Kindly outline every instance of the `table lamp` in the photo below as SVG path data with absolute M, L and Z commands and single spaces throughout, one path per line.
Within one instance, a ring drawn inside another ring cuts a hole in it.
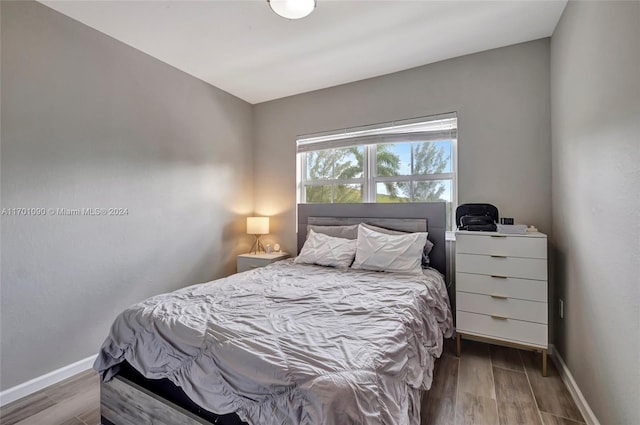
M 247 217 L 247 234 L 254 235 L 256 239 L 254 244 L 250 252 L 255 250 L 254 254 L 258 254 L 260 250 L 265 251 L 264 247 L 260 241 L 260 236 L 269 233 L 269 217 Z

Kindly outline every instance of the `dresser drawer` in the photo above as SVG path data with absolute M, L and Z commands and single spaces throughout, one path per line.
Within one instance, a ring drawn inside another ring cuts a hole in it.
M 512 298 L 542 302 L 547 302 L 547 282 L 540 280 L 523 279 L 508 277 L 498 277 L 487 275 L 464 273 L 458 272 L 456 279 L 456 290 L 473 293 L 489 295 L 500 295 Z
M 457 292 L 456 301 L 457 310 L 462 311 L 483 314 L 491 316 L 498 316 L 513 319 L 522 320 L 544 324 L 547 324 L 547 303 L 509 298 L 498 298 L 487 295 L 477 294 L 462 292 Z
M 509 257 L 498 257 L 482 255 L 464 254 L 456 253 L 456 269 L 459 272 L 511 277 L 527 279 L 547 280 L 547 261 L 544 259 Z
M 547 325 L 511 319 L 502 320 L 493 318 L 487 315 L 458 311 L 457 314 L 457 330 L 463 333 L 466 332 L 494 339 L 516 342 L 522 344 L 533 345 L 542 348 L 547 349 L 548 343 L 548 330 Z
M 492 255 L 546 259 L 547 257 L 547 242 L 546 238 L 542 237 L 506 235 L 492 234 L 481 235 L 475 234 L 466 234 L 456 233 L 456 252 L 469 254 Z

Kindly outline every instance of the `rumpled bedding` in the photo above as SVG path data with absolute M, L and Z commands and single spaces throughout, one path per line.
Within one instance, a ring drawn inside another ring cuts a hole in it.
M 452 316 L 444 280 L 436 270 L 428 269 L 419 275 L 352 270 L 343 271 L 319 266 L 294 264 L 292 260 L 284 260 L 262 268 L 150 298 L 127 309 L 116 318 L 94 365 L 104 381 L 109 381 L 117 372 L 119 363 L 125 360 L 146 377 L 153 379 L 168 378 L 200 406 L 217 414 L 236 412 L 242 420 L 252 425 L 350 425 L 416 425 L 420 423 L 420 394 L 431 387 L 434 360 L 442 354 L 443 337 L 451 337 L 453 330 Z

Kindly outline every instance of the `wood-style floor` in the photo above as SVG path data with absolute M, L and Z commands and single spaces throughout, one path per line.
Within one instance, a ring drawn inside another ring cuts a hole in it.
M 462 340 L 462 352 L 460 358 L 456 357 L 453 341 L 449 340 L 445 346 L 445 351 L 435 366 L 432 389 L 423 396 L 421 425 L 575 425 L 584 424 L 584 420 L 554 365 L 550 361 L 547 377 L 542 377 L 540 369 L 541 355 L 531 352 L 466 340 Z
M 447 341 L 445 352 L 436 363 L 432 389 L 423 396 L 421 425 L 575 425 L 584 424 L 584 420 L 551 361 L 549 365 L 548 378 L 540 375 L 540 356 L 530 352 L 464 340 L 460 359 L 455 356 L 453 341 Z M 99 405 L 99 384 L 97 374 L 92 371 L 87 371 L 8 405 L 0 409 L 0 425 L 96 425 L 100 424 Z
M 99 402 L 99 380 L 96 372 L 89 370 L 4 406 L 0 410 L 0 425 L 7 425 L 19 424 L 24 425 L 100 425 Z

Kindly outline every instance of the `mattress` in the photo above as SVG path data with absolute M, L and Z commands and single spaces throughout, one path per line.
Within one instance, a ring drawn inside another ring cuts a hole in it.
M 418 424 L 420 419 L 420 394 L 431 387 L 434 360 L 442 353 L 442 340 L 453 333 L 452 317 L 444 281 L 437 271 L 429 269 L 418 275 L 355 270 L 341 271 L 319 266 L 294 264 L 290 259 L 262 268 L 150 298 L 127 309 L 117 317 L 94 365 L 106 382 L 116 374 L 121 363 L 126 361 L 146 378 L 168 380 L 180 388 L 197 405 L 216 414 L 235 414 L 250 425 L 283 424 Z

